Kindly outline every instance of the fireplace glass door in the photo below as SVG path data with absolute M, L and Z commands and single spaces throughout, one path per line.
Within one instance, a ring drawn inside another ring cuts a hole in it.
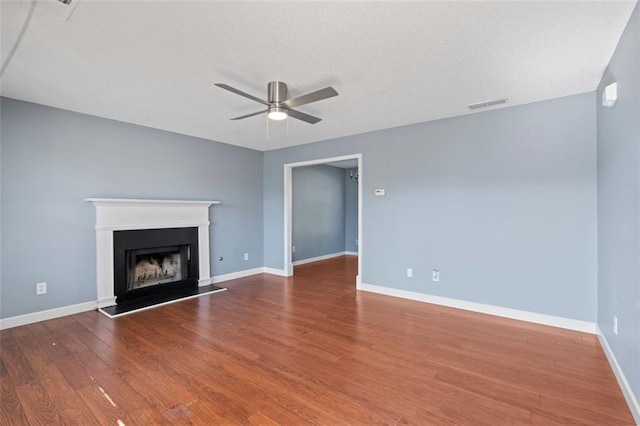
M 190 245 L 180 245 L 182 246 L 165 247 L 145 249 L 126 250 L 125 254 L 126 258 L 127 278 L 127 291 L 157 285 L 180 281 L 189 278 Z

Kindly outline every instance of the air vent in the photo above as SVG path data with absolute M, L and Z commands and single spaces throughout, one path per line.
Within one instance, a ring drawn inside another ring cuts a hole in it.
M 508 99 L 505 97 L 506 98 L 502 98 L 484 101 L 471 104 L 467 105 L 468 110 L 474 110 L 507 103 Z

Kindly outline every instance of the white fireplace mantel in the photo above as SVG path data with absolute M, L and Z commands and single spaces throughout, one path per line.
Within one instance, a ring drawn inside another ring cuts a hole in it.
M 165 200 L 134 199 L 88 198 L 84 201 L 92 202 L 96 207 L 97 284 L 97 304 L 99 308 L 115 305 L 113 258 L 113 232 L 121 230 L 198 227 L 199 285 L 211 284 L 209 245 L 209 206 L 221 203 L 217 201 Z

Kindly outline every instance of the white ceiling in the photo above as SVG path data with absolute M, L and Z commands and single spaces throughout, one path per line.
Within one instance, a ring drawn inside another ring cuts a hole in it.
M 3 96 L 257 149 L 267 150 L 469 113 L 465 104 L 506 96 L 510 106 L 595 90 L 637 1 L 398 2 L 208 1 L 118 1 L 76 0 L 68 7 L 53 0 L 41 0 L 0 83 Z M 324 119 L 314 126 L 294 119 L 269 123 L 264 115 L 237 121 L 228 118 L 262 110 L 262 105 L 215 87 L 212 83 L 225 83 L 265 99 L 267 85 L 272 79 L 287 82 L 292 97 L 332 85 L 341 95 L 297 109 Z M 30 0 L 1 0 L 1 51 L 4 64 L 28 15 Z

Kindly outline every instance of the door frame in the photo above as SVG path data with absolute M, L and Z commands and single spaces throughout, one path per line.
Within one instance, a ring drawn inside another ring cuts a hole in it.
M 285 276 L 289 277 L 293 275 L 292 248 L 292 228 L 293 212 L 292 203 L 293 199 L 292 180 L 292 168 L 324 164 L 340 161 L 356 159 L 358 164 L 358 268 L 358 272 L 356 278 L 356 288 L 360 287 L 362 268 L 363 244 L 362 233 L 362 192 L 363 179 L 362 164 L 362 153 L 353 154 L 284 164 L 284 268 Z

